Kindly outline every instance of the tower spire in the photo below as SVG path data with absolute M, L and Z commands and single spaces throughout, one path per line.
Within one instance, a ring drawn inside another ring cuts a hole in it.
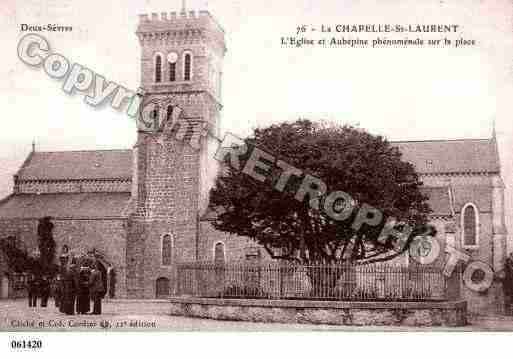
M 492 120 L 492 138 L 495 139 L 496 139 L 496 123 L 495 116 Z
M 182 0 L 182 8 L 181 12 L 184 13 L 186 13 L 186 0 Z
M 36 144 L 35 145 L 35 141 L 33 138 L 32 145 L 32 152 L 35 152 L 35 148 Z

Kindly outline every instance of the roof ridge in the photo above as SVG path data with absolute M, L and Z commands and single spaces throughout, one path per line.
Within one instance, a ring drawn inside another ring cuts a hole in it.
M 129 148 L 125 148 L 127 149 L 99 149 L 93 150 L 95 149 L 85 150 L 72 150 L 52 151 L 38 151 L 34 152 L 37 154 L 44 153 L 75 153 L 94 152 L 119 152 L 121 151 L 132 152 L 133 150 Z
M 403 159 L 408 161 L 415 165 L 417 173 L 426 174 L 475 173 L 492 173 L 500 172 L 500 163 L 493 139 L 475 138 L 467 138 L 465 139 L 425 140 L 389 142 L 392 147 L 397 147 L 402 153 Z
M 490 141 L 493 139 L 491 138 L 462 138 L 458 139 L 435 139 L 427 140 L 429 139 L 421 140 L 389 140 L 390 143 L 409 143 L 430 142 L 456 142 L 461 141 Z
M 32 159 L 35 153 L 35 151 L 31 151 L 27 156 L 22 164 L 18 169 L 14 176 L 19 176 L 22 170 L 26 168 L 28 166 Z
M 16 194 L 12 192 L 10 193 L 6 196 L 0 199 L 0 205 L 1 205 L 6 202 L 10 200 L 10 198 L 11 198 L 16 195 Z

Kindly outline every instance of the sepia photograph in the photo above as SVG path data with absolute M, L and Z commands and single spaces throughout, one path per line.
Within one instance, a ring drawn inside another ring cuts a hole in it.
M 10 353 L 41 350 L 45 343 L 38 334 L 72 332 L 118 335 L 122 332 L 324 332 L 508 332 L 513 330 L 513 154 L 513 110 L 513 3 L 508 0 L 339 0 L 247 1 L 243 0 L 25 1 L 4 0 L 0 10 L 3 129 L 0 133 L 0 330 L 7 338 Z

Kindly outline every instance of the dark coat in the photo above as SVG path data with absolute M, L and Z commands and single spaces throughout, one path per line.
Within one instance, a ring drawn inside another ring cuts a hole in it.
M 505 262 L 504 271 L 503 290 L 505 295 L 509 296 L 513 296 L 513 261 L 509 258 L 507 258 Z
M 77 289 L 77 284 L 76 275 L 74 270 L 66 269 L 63 275 L 62 281 L 63 285 L 63 290 L 66 295 L 70 294 L 75 295 L 75 293 Z
M 42 286 L 42 278 L 38 276 L 35 276 L 32 281 L 29 285 L 29 290 L 32 294 L 34 296 L 41 296 Z
M 29 294 L 29 295 L 33 295 L 35 291 L 35 277 L 31 276 L 29 276 L 27 280 L 27 290 Z
M 50 283 L 47 278 L 42 278 L 40 282 L 40 288 L 39 290 L 40 296 L 45 297 L 49 297 L 50 293 Z
M 82 268 L 79 274 L 79 285 L 77 297 L 77 313 L 85 313 L 89 312 L 90 308 L 90 304 L 89 281 L 89 276 L 90 274 L 88 268 Z
M 74 314 L 75 297 L 78 289 L 75 270 L 71 269 L 65 269 L 62 276 L 62 312 L 69 314 Z
M 89 288 L 91 295 L 102 295 L 106 291 L 105 290 L 102 277 L 102 272 L 97 269 L 93 269 L 91 272 L 89 280 Z

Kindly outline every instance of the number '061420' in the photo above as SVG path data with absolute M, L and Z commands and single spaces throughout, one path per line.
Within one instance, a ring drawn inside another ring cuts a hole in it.
M 11 343 L 11 348 L 14 349 L 41 349 L 42 347 L 42 341 L 40 340 L 12 340 Z

